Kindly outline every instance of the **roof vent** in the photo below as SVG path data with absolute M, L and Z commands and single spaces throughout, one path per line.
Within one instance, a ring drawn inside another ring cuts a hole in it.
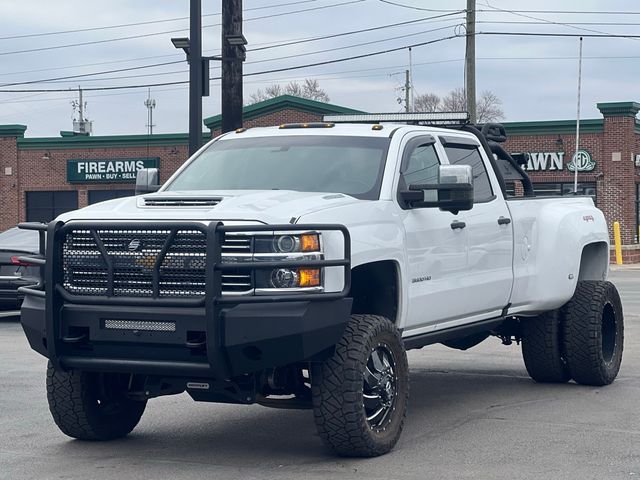
M 222 198 L 218 197 L 160 197 L 155 196 L 144 198 L 144 205 L 148 207 L 213 207 L 222 201 Z

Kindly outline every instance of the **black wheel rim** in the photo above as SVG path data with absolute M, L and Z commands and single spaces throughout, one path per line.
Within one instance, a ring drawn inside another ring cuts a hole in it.
M 389 346 L 380 342 L 371 352 L 364 369 L 363 396 L 364 411 L 367 422 L 371 428 L 378 431 L 385 430 L 392 418 L 392 414 L 395 409 L 397 396 L 397 377 L 395 359 Z
M 102 373 L 96 373 L 94 380 L 94 397 L 98 410 L 103 415 L 117 416 L 122 414 L 126 408 L 126 400 L 124 393 L 127 387 L 127 376 L 118 374 Z

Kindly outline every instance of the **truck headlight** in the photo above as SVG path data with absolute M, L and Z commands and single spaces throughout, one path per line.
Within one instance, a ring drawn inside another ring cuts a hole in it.
M 317 287 L 321 285 L 321 278 L 320 269 L 308 269 L 302 268 L 300 269 L 284 268 L 274 269 L 271 273 L 271 277 L 270 282 L 273 288 L 283 289 L 284 288 L 298 288 Z
M 323 260 L 323 256 L 320 234 L 315 232 L 299 234 L 289 234 L 266 236 L 261 235 L 254 237 L 254 243 L 253 260 L 258 261 L 264 261 L 273 262 L 282 261 L 290 264 L 286 267 L 270 269 L 256 269 L 254 273 L 256 293 L 268 294 L 270 290 L 279 290 L 312 288 L 316 289 L 322 287 L 323 277 L 321 268 L 292 267 L 290 263 L 298 261 L 302 262 L 312 260 Z
M 318 233 L 304 233 L 306 234 L 292 235 L 260 236 L 255 238 L 255 253 L 303 253 L 320 252 L 321 248 L 320 243 L 320 238 Z

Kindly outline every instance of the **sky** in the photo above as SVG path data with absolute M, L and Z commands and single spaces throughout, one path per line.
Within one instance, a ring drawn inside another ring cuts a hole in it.
M 172 47 L 171 37 L 188 36 L 189 0 L 55 0 L 4 0 L 0 1 L 0 124 L 27 124 L 27 137 L 58 136 L 61 130 L 71 130 L 74 111 L 71 102 L 77 98 L 77 87 L 82 86 L 94 135 L 147 133 L 146 88 L 91 91 L 95 88 L 187 81 L 188 67 L 183 53 Z M 244 34 L 249 42 L 246 62 L 244 88 L 245 104 L 257 89 L 307 78 L 317 79 L 333 104 L 373 112 L 399 112 L 406 69 L 411 66 L 414 94 L 444 94 L 464 85 L 464 0 L 244 0 Z M 476 81 L 478 93 L 489 89 L 501 99 L 506 121 L 576 119 L 579 39 L 575 37 L 519 36 L 504 33 L 546 33 L 580 35 L 640 35 L 640 4 L 632 0 L 477 0 Z M 583 43 L 581 118 L 599 118 L 597 102 L 639 101 L 640 38 L 585 37 Z M 151 87 L 151 97 L 156 100 L 154 133 L 186 132 L 188 128 L 188 85 L 182 84 Z M 220 23 L 221 0 L 203 0 L 203 51 L 208 55 L 220 55 Z M 220 81 L 211 81 L 211 95 L 203 100 L 204 117 L 220 113 Z M 261 72 L 353 57 L 433 41 L 412 49 L 411 59 L 407 48 L 383 54 L 272 73 Z M 375 30 L 313 41 L 309 39 L 371 28 Z M 7 92 L 7 90 L 59 89 L 63 92 Z M 211 77 L 219 76 L 219 66 L 211 62 Z M 390 27 L 399 22 L 414 22 Z

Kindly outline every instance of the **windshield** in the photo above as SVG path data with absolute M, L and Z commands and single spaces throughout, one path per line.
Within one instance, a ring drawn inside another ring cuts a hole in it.
M 341 136 L 283 136 L 222 140 L 214 143 L 188 165 L 163 191 L 216 190 L 271 190 L 276 189 L 313 192 L 343 193 L 357 198 L 370 200 L 378 198 L 389 140 L 385 138 Z

